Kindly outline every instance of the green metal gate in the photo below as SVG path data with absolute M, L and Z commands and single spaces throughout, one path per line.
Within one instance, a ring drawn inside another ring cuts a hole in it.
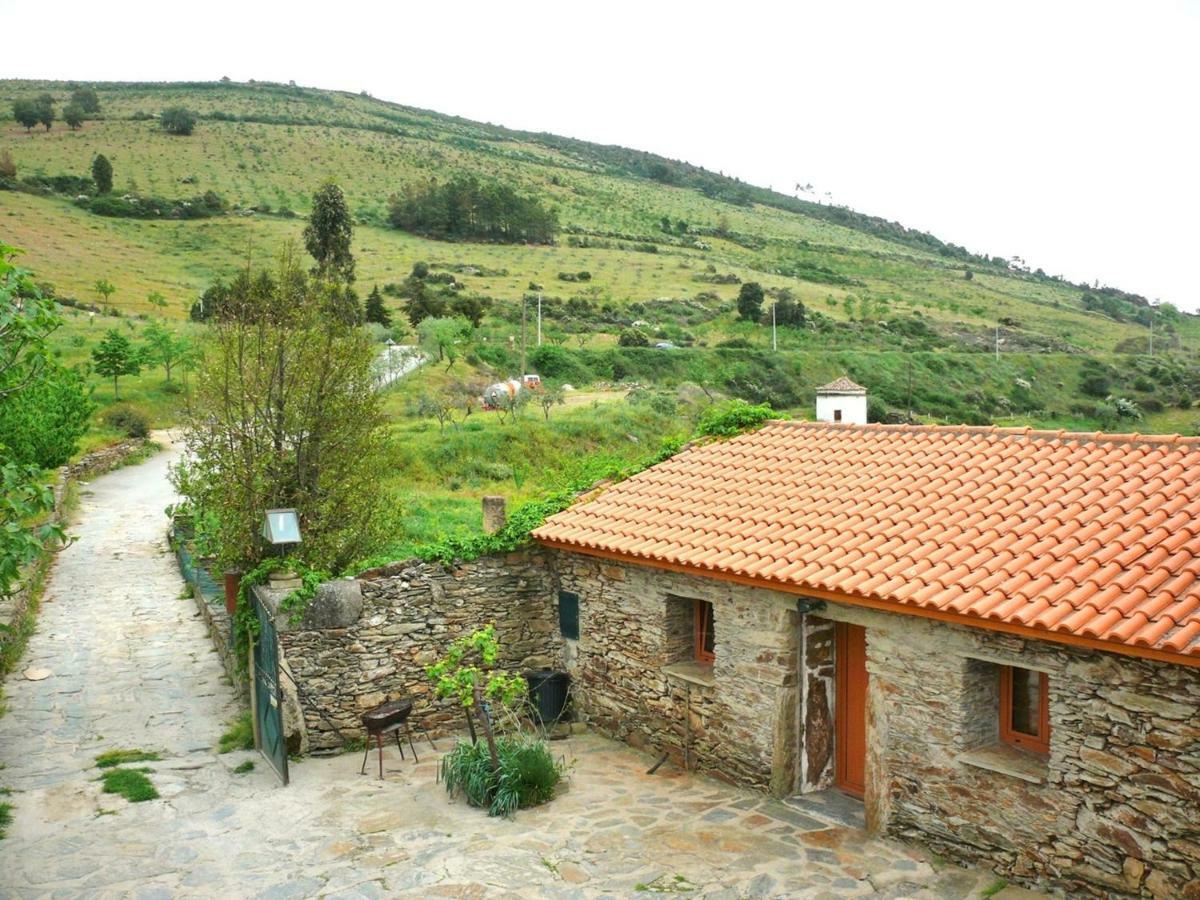
M 259 750 L 281 779 L 284 786 L 289 782 L 288 761 L 282 718 L 282 698 L 279 678 L 278 643 L 274 621 L 256 596 L 254 605 L 260 628 L 254 647 L 255 713 L 260 741 Z

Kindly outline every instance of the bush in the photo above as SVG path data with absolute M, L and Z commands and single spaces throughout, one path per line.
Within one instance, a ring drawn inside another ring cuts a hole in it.
M 767 420 L 781 417 L 767 404 L 752 405 L 742 400 L 733 400 L 727 403 L 711 407 L 702 416 L 696 432 L 701 436 L 730 437 L 758 428 Z
M 110 407 L 103 413 L 102 418 L 105 424 L 109 427 L 124 432 L 129 438 L 145 438 L 149 435 L 150 423 L 147 414 L 142 410 L 130 404 L 117 404 Z
M 196 123 L 196 114 L 182 106 L 173 106 L 163 110 L 160 116 L 160 124 L 164 131 L 175 135 L 186 136 L 192 134 Z
M 563 766 L 552 757 L 543 741 L 517 737 L 499 737 L 496 742 L 500 765 L 499 771 L 494 770 L 486 742 L 459 742 L 442 761 L 442 778 L 451 796 L 462 794 L 472 807 L 486 808 L 490 816 L 510 816 L 517 810 L 541 804 L 551 799 L 563 773 Z
M 618 340 L 618 345 L 622 347 L 648 347 L 650 342 L 648 337 L 644 332 L 639 329 L 631 327 L 621 330 Z

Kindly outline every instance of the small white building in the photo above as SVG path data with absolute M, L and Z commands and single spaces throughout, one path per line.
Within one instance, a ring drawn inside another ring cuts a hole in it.
M 832 423 L 862 425 L 868 422 L 867 390 L 844 376 L 828 384 L 819 387 L 816 392 L 816 420 Z

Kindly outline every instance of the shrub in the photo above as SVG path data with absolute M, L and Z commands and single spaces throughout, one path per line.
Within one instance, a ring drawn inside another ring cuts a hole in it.
M 743 400 L 736 399 L 724 404 L 714 406 L 705 411 L 697 428 L 697 434 L 704 436 L 721 437 L 731 437 L 755 429 L 768 420 L 782 417 L 767 404 L 752 405 Z
M 196 115 L 185 107 L 179 106 L 173 106 L 163 110 L 160 116 L 160 124 L 164 131 L 174 135 L 186 136 L 192 134 L 196 123 Z
M 145 438 L 149 435 L 150 424 L 147 414 L 139 408 L 129 404 L 117 404 L 108 408 L 103 414 L 102 419 L 107 426 L 123 432 L 130 438 Z
M 639 329 L 631 327 L 621 330 L 618 340 L 618 345 L 622 347 L 648 347 L 650 342 L 648 337 L 644 332 Z
M 490 816 L 511 816 L 516 810 L 541 804 L 551 799 L 563 773 L 562 764 L 555 760 L 542 741 L 524 737 L 501 737 L 495 742 L 501 766 L 497 772 L 493 767 L 486 742 L 461 742 L 442 760 L 442 778 L 451 796 L 462 794 L 473 807 L 486 808 Z

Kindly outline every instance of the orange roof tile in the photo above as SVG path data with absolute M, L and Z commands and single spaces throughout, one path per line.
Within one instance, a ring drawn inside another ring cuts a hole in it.
M 1128 653 L 1144 648 L 1200 665 L 1200 438 L 1085 434 L 971 427 L 856 426 L 774 421 L 755 432 L 726 441 L 694 446 L 551 517 L 533 536 L 548 545 L 817 595 L 985 625 L 1001 623 L 1043 633 L 1048 640 L 1082 638 Z

